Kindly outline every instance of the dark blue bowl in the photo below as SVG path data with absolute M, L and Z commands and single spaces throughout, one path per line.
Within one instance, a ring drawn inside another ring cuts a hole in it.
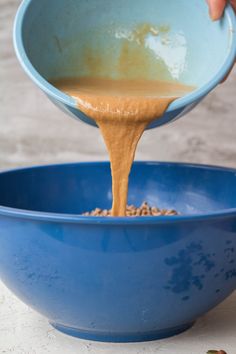
M 111 183 L 109 163 L 83 163 L 29 168 L 0 173 L 0 270 L 2 279 L 9 288 L 26 303 L 48 318 L 51 324 L 63 332 L 83 338 L 107 341 L 137 341 L 157 339 L 177 334 L 191 326 L 198 317 L 204 314 L 226 298 L 235 289 L 236 283 L 236 170 L 196 165 L 148 162 L 134 163 L 130 180 L 129 203 L 139 204 L 144 200 L 164 208 L 174 208 L 181 212 L 182 216 L 164 217 L 108 218 L 84 217 L 77 214 L 97 207 L 109 208 L 111 204 Z

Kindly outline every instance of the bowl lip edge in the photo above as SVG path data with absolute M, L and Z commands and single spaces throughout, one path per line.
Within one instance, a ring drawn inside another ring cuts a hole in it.
M 36 221 L 44 221 L 80 224 L 97 225 L 101 224 L 104 225 L 134 225 L 139 224 L 143 225 L 166 224 L 170 225 L 176 223 L 183 222 L 206 221 L 223 218 L 236 217 L 236 208 L 225 209 L 215 212 L 200 214 L 169 216 L 150 216 L 129 218 L 125 217 L 106 217 L 85 216 L 78 214 L 71 214 L 47 212 L 38 211 L 13 208 L 0 205 L 0 216 L 11 217 L 21 219 L 26 219 Z M 193 163 L 178 162 L 158 161 L 151 160 L 149 161 L 135 161 L 133 165 L 158 165 L 182 167 L 203 169 L 206 170 L 215 170 L 228 172 L 236 174 L 236 168 L 225 167 L 214 165 L 209 165 Z M 32 166 L 15 168 L 7 170 L 0 171 L 0 175 L 9 173 L 13 173 L 21 171 L 26 171 L 54 167 L 86 165 L 109 165 L 109 161 L 97 161 L 95 162 L 76 162 L 62 163 L 38 165 Z
M 33 66 L 27 56 L 22 39 L 22 32 L 24 17 L 28 7 L 33 0 L 23 0 L 19 7 L 14 21 L 13 36 L 13 41 L 16 54 L 24 70 L 36 85 L 42 89 L 45 93 L 53 99 L 61 103 L 74 108 L 77 108 L 77 103 L 75 99 L 67 95 L 56 88 L 45 79 L 41 75 Z M 231 33 L 231 38 L 228 55 L 215 76 L 204 85 L 190 93 L 178 99 L 171 103 L 166 112 L 170 112 L 181 109 L 198 101 L 199 101 L 218 85 L 226 76 L 232 67 L 236 57 L 236 17 L 233 9 L 231 5 L 227 4 L 224 15 L 227 19 L 229 29 Z

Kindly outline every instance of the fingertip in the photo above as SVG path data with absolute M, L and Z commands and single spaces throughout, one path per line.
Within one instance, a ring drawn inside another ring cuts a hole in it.
M 207 0 L 209 7 L 209 13 L 212 20 L 215 21 L 219 20 L 222 16 L 227 2 L 226 0 Z

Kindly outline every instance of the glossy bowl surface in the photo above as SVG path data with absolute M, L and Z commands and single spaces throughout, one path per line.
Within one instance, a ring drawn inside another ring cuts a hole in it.
M 49 319 L 50 323 L 63 332 L 83 338 L 119 342 L 151 340 L 170 336 L 179 333 L 188 328 L 201 316 L 221 302 L 236 288 L 236 170 L 207 166 L 172 163 L 139 162 L 134 164 L 130 179 L 129 202 L 138 205 L 145 200 L 162 208 L 174 208 L 180 212 L 181 216 L 122 218 L 85 217 L 78 214 L 96 207 L 109 208 L 111 204 L 111 183 L 109 163 L 82 163 L 33 167 L 0 173 L 0 275 L 5 284 L 23 301 Z
M 212 22 L 208 14 L 208 8 L 205 0 L 148 0 L 121 0 L 117 1 L 103 0 L 49 0 L 23 0 L 16 17 L 14 29 L 14 42 L 17 55 L 21 64 L 29 76 L 48 96 L 57 106 L 74 117 L 93 125 L 93 121 L 77 109 L 75 100 L 56 89 L 47 81 L 64 76 L 72 77 L 96 74 L 102 76 L 119 77 L 119 57 L 124 41 L 128 42 L 133 41 L 132 34 L 138 24 L 150 24 L 158 27 L 159 36 L 153 36 L 149 33 L 145 40 L 145 44 L 151 57 L 149 64 L 136 66 L 131 64 L 125 75 L 131 78 L 142 77 L 151 79 L 178 80 L 184 83 L 196 86 L 196 90 L 172 103 L 162 118 L 156 120 L 148 127 L 151 128 L 168 123 L 187 113 L 221 82 L 232 66 L 236 56 L 236 24 L 235 15 L 229 4 L 221 21 Z M 136 42 L 135 51 L 139 47 Z

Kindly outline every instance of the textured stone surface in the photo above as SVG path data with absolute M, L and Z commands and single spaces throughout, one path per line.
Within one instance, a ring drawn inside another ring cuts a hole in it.
M 106 152 L 98 130 L 79 123 L 67 117 L 49 102 L 46 98 L 23 73 L 15 57 L 12 46 L 12 23 L 19 0 L 0 0 L 0 169 L 16 166 L 58 162 L 107 159 Z M 211 348 L 223 348 L 230 354 L 236 354 L 236 295 L 232 295 L 226 302 L 200 320 L 193 329 L 182 335 L 166 340 L 144 344 L 115 345 L 111 344 L 93 343 L 70 338 L 55 331 L 48 325 L 46 320 L 28 308 L 13 296 L 4 286 L 0 283 L 0 353 L 30 354 L 57 353 L 70 354 L 74 353 L 113 354 L 119 353 L 132 354 L 164 353 L 173 354 L 202 354 Z M 137 159 L 187 161 L 236 167 L 236 141 L 235 137 L 236 127 L 236 102 L 235 97 L 236 69 L 225 85 L 220 86 L 199 106 L 190 114 L 172 125 L 158 129 L 146 132 L 138 148 Z

